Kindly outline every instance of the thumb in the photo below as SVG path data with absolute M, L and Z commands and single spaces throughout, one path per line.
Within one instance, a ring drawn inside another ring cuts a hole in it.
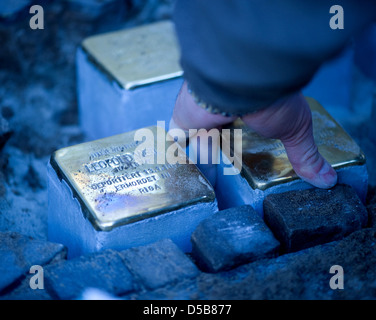
M 308 104 L 302 94 L 298 93 L 291 96 L 286 99 L 277 102 L 270 107 L 257 112 L 253 114 L 247 115 L 242 118 L 245 123 L 259 134 L 268 138 L 280 139 L 284 146 L 289 160 L 296 174 L 305 181 L 319 188 L 330 188 L 337 183 L 337 175 L 335 171 L 319 152 L 313 136 L 312 121 L 312 115 Z

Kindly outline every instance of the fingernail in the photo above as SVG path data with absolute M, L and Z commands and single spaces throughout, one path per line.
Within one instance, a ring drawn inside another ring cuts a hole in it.
M 330 188 L 334 186 L 337 182 L 337 174 L 335 170 L 333 169 L 329 163 L 325 161 L 325 162 L 318 174 L 318 177 L 323 185 L 322 188 Z

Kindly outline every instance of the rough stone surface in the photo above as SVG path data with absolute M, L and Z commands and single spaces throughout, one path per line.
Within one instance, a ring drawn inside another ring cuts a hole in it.
M 181 282 L 176 286 L 159 288 L 153 291 L 132 293 L 125 298 L 134 299 L 197 299 L 214 300 L 218 299 L 231 300 L 257 299 L 292 300 L 334 300 L 343 299 L 352 300 L 365 299 L 376 299 L 376 268 L 372 267 L 376 264 L 376 229 L 364 229 L 355 232 L 343 239 L 270 259 L 260 260 L 240 266 L 232 270 L 215 273 L 201 273 L 196 279 Z M 329 281 L 335 275 L 328 272 L 333 265 L 338 265 L 342 267 L 344 272 L 344 289 L 334 290 L 330 288 Z
M 219 285 L 220 278 L 208 277 L 203 278 L 199 285 L 201 291 L 209 299 L 215 299 L 220 297 L 224 299 L 265 299 L 376 299 L 376 268 L 370 268 L 376 261 L 376 238 L 375 229 L 365 229 L 356 232 L 342 240 L 311 248 L 294 253 L 284 255 L 268 261 L 261 261 L 245 266 L 243 270 L 244 278 L 239 281 L 241 269 L 236 277 L 238 281 L 224 281 Z M 333 265 L 339 265 L 343 267 L 344 273 L 344 289 L 332 290 L 328 284 L 333 275 L 328 272 Z M 217 281 L 218 286 L 214 285 Z
M 278 239 L 281 243 L 281 249 L 286 252 L 292 252 L 320 244 L 340 239 L 345 236 L 367 225 L 368 217 L 366 209 L 356 194 L 351 187 L 344 185 L 338 185 L 329 190 L 317 189 L 312 189 L 301 191 L 293 191 L 280 194 L 269 195 L 264 202 L 264 219 Z
M 63 245 L 44 241 L 38 240 L 12 232 L 0 232 L 0 295 L 5 294 L 19 284 L 22 279 L 29 273 L 31 266 L 36 265 L 44 266 L 49 263 L 63 259 L 66 257 L 66 250 Z
M 30 285 L 30 281 L 31 281 L 34 274 L 28 274 L 15 289 L 9 292 L 2 296 L 0 296 L 0 300 L 51 300 L 53 299 L 49 293 L 45 288 L 40 288 L 32 289 Z
M 107 250 L 102 252 L 85 256 L 55 264 L 46 268 L 44 273 L 45 279 L 45 284 L 46 288 L 54 299 L 75 299 L 79 297 L 85 288 L 95 288 L 110 292 L 116 295 L 122 295 L 134 289 L 134 283 L 133 278 L 118 252 L 111 250 Z
M 169 239 L 165 239 L 150 245 L 129 249 L 122 252 L 121 254 L 125 261 L 125 263 L 133 275 L 148 289 L 153 289 L 164 286 L 168 284 L 173 284 L 187 278 L 192 278 L 198 275 L 199 272 L 197 268 L 189 258 Z
M 248 205 L 229 209 L 218 212 L 211 217 L 201 222 L 192 235 L 192 255 L 203 270 L 213 272 L 229 269 L 239 264 L 249 262 L 268 257 L 273 257 L 278 253 L 279 243 L 270 230 L 252 207 Z

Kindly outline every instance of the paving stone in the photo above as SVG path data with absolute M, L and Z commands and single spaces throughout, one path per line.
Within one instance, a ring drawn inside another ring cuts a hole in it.
M 46 288 L 50 293 L 54 299 L 75 299 L 81 296 L 82 292 L 87 288 L 95 288 L 103 290 L 111 294 L 118 295 L 122 295 L 134 289 L 134 282 L 132 276 L 127 268 L 124 264 L 122 259 L 118 252 L 111 250 L 105 250 L 105 251 L 94 254 L 79 257 L 75 259 L 64 261 L 45 269 L 45 282 Z
M 269 195 L 264 202 L 264 208 L 265 220 L 281 244 L 282 251 L 291 252 L 296 251 L 316 245 L 340 239 L 345 236 L 367 225 L 368 218 L 366 209 L 355 192 L 350 186 L 344 185 L 338 185 L 330 190 L 318 189 L 310 189 L 302 191 L 294 191 L 278 194 Z
M 240 264 L 274 256 L 278 253 L 279 243 L 261 218 L 249 204 L 244 206 L 228 209 L 219 212 L 201 222 L 192 235 L 192 254 L 202 269 L 206 271 L 213 272 L 229 269 Z
M 153 289 L 177 282 L 186 279 L 193 278 L 199 274 L 197 267 L 194 264 L 170 239 L 165 239 L 150 245 L 128 249 L 121 253 L 125 261 L 125 263 L 134 276 L 148 289 Z
M 252 299 L 315 300 L 319 299 L 326 300 L 331 299 L 336 300 L 343 299 L 360 300 L 375 299 L 376 295 L 376 238 L 376 230 L 366 228 L 355 232 L 341 240 L 320 245 L 296 252 L 283 255 L 273 259 L 258 261 L 242 266 L 235 270 L 213 274 L 203 273 L 197 278 L 197 299 L 233 299 L 237 300 Z M 344 283 L 344 289 L 332 289 L 329 284 L 332 277 L 337 275 L 329 272 L 333 264 L 343 267 Z
M 2 296 L 0 296 L 0 300 L 51 300 L 53 299 L 47 290 L 43 287 L 44 288 L 40 288 L 32 289 L 30 286 L 30 281 L 31 281 L 35 282 L 31 278 L 36 275 L 33 274 L 29 274 L 24 278 L 18 286 L 6 294 Z
M 36 265 L 44 266 L 49 263 L 56 262 L 66 257 L 66 250 L 64 246 L 60 244 L 39 240 L 13 232 L 0 232 L 0 295 L 6 293 L 20 282 L 29 272 L 31 266 Z

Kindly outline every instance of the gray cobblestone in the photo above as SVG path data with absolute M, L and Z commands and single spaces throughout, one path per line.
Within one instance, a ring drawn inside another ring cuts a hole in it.
M 13 232 L 0 232 L 0 295 L 6 293 L 20 282 L 29 272 L 31 266 L 36 265 L 43 266 L 52 262 L 66 258 L 66 250 L 63 245 L 35 239 Z
M 169 239 L 166 239 L 150 245 L 134 248 L 123 251 L 121 254 L 125 261 L 125 263 L 137 279 L 148 289 L 153 289 L 164 286 L 168 284 L 173 284 L 187 278 L 192 278 L 198 275 L 198 269 L 186 255 Z
M 249 262 L 264 258 L 273 257 L 278 254 L 279 243 L 275 238 L 270 230 L 252 207 L 247 205 L 221 211 L 215 214 L 211 217 L 201 222 L 192 235 L 192 254 L 202 269 L 206 271 L 213 272 L 229 269 L 243 263 Z
M 118 252 L 111 250 L 107 250 L 99 253 L 84 256 L 56 264 L 46 268 L 45 273 L 45 278 L 46 288 L 54 299 L 75 299 L 79 298 L 85 288 L 92 287 L 106 291 L 116 295 L 122 295 L 134 289 L 134 283 L 132 275 L 124 264 L 122 259 Z

